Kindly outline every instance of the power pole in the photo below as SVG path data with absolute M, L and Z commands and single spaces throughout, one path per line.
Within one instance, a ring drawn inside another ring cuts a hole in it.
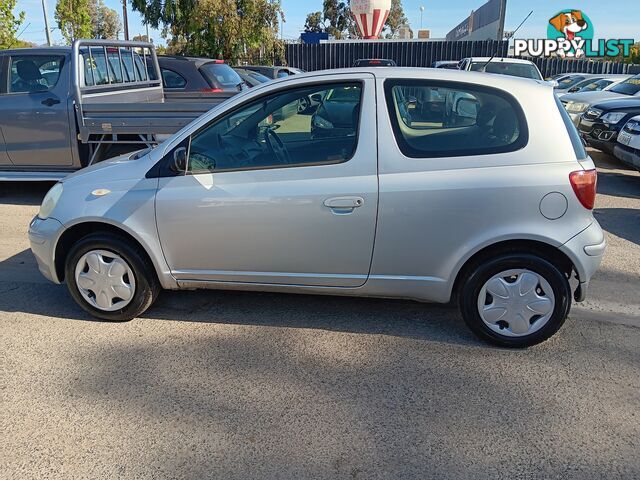
M 47 9 L 46 0 L 42 0 L 42 5 L 44 17 L 45 29 L 47 42 L 48 46 L 52 45 L 51 41 L 50 32 L 49 26 Z
M 123 8 L 123 20 L 124 36 L 124 40 L 128 41 L 129 39 L 128 17 L 127 12 L 127 7 L 126 0 L 122 0 Z

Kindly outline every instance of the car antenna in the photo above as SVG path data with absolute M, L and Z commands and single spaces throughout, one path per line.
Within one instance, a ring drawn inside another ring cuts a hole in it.
M 513 32 L 511 33 L 510 38 L 514 38 L 515 34 L 520 28 L 528 19 L 533 13 L 532 9 L 529 13 Z M 496 49 L 496 51 L 482 67 L 480 70 L 482 72 L 486 72 L 486 68 L 488 65 L 499 52 Z

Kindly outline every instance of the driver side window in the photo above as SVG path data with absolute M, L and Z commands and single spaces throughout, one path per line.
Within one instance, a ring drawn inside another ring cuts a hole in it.
M 346 162 L 353 156 L 357 145 L 357 134 L 359 125 L 362 85 L 358 82 L 353 82 L 292 89 L 263 97 L 239 108 L 208 125 L 193 135 L 190 146 L 187 171 L 192 174 L 221 171 L 276 168 Z

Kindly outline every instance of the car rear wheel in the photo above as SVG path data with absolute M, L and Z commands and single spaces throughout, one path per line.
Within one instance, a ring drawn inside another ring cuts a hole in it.
M 67 257 L 65 267 L 65 276 L 68 288 L 75 301 L 85 310 L 97 318 L 110 321 L 125 321 L 137 317 L 149 308 L 160 292 L 160 286 L 155 271 L 149 261 L 139 247 L 133 246 L 124 238 L 109 234 L 93 234 L 83 238 L 73 245 Z
M 571 293 L 568 279 L 558 268 L 545 259 L 535 255 L 523 253 L 512 253 L 502 255 L 480 264 L 471 269 L 463 283 L 459 298 L 462 316 L 469 327 L 479 338 L 504 347 L 525 347 L 537 344 L 547 339 L 557 332 L 566 319 L 571 305 Z

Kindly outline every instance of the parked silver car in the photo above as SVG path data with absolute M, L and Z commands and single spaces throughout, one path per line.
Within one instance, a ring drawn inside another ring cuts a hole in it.
M 162 289 L 236 289 L 399 298 L 431 302 L 458 301 L 466 323 L 481 338 L 501 345 L 519 347 L 539 343 L 558 331 L 568 314 L 572 298 L 581 301 L 605 251 L 604 234 L 592 214 L 597 173 L 569 119 L 547 83 L 502 76 L 442 69 L 387 69 L 365 68 L 300 75 L 254 88 L 228 100 L 153 149 L 103 162 L 71 175 L 51 188 L 29 230 L 32 248 L 42 273 L 57 284 L 66 280 L 70 293 L 80 306 L 98 318 L 127 321 L 149 308 Z M 273 115 L 306 95 L 323 99 L 346 98 L 338 113 L 321 118 L 323 130 L 340 129 L 333 135 L 313 135 L 312 115 L 298 114 L 287 117 Z

